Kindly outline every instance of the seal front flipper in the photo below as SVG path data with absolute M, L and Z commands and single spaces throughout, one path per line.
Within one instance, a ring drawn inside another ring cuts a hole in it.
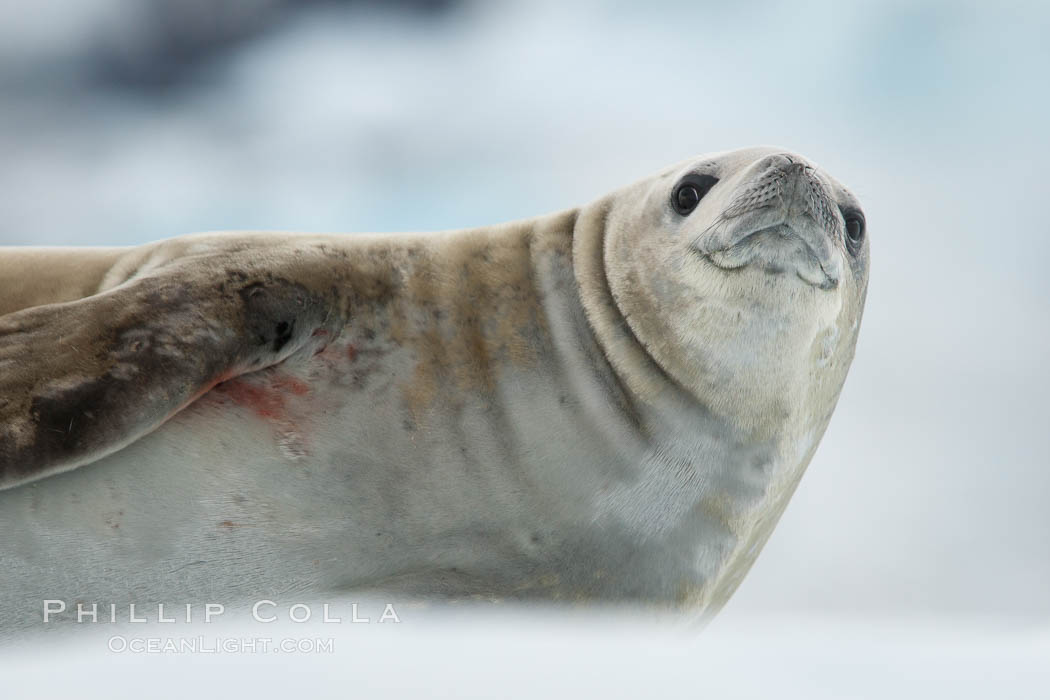
M 0 317 L 0 490 L 87 464 L 118 450 L 151 431 L 220 381 L 280 362 L 299 350 L 308 350 L 342 327 L 334 292 L 316 277 L 300 255 L 290 269 L 251 262 L 266 257 L 257 250 L 172 261 L 100 294 L 75 301 L 33 307 Z M 329 333 L 314 333 L 324 327 Z

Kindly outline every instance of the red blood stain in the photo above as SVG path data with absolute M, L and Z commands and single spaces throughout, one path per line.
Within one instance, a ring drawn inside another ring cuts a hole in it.
M 312 331 L 312 336 L 316 337 L 323 336 L 328 336 L 331 334 L 327 329 L 319 328 Z
M 309 386 L 304 382 L 293 377 L 275 377 L 271 383 L 276 390 L 287 391 L 299 396 L 309 393 Z
M 357 355 L 357 349 L 355 345 L 349 344 L 347 347 L 347 356 L 350 362 L 355 362 Z
M 279 391 L 264 388 L 236 379 L 232 379 L 215 388 L 228 396 L 236 403 L 250 408 L 260 417 L 273 420 L 279 420 L 285 417 L 285 395 Z

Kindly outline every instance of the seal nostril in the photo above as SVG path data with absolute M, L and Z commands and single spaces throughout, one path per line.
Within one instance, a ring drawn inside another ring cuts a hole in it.
M 798 164 L 797 158 L 788 153 L 779 153 L 768 156 L 765 162 L 766 167 L 787 171 L 794 166 Z

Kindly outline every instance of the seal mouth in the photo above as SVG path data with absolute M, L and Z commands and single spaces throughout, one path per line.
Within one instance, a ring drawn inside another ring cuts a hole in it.
M 839 275 L 832 257 L 814 247 L 810 236 L 803 235 L 794 227 L 786 223 L 780 223 L 737 234 L 729 245 L 714 248 L 696 247 L 697 252 L 716 266 L 729 271 L 748 266 L 754 266 L 770 274 L 779 274 L 794 270 L 800 279 L 809 284 L 827 290 L 834 289 L 839 283 Z

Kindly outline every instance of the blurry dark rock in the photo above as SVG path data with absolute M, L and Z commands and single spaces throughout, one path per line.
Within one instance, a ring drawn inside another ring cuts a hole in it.
M 95 31 L 84 32 L 82 45 L 66 45 L 59 54 L 26 56 L 0 69 L 7 89 L 17 86 L 39 91 L 42 83 L 58 89 L 70 89 L 70 84 L 148 94 L 164 92 L 195 81 L 204 66 L 225 53 L 269 33 L 277 32 L 299 13 L 322 8 L 354 7 L 403 15 L 412 21 L 436 21 L 458 4 L 459 0 L 114 0 L 116 11 L 107 14 Z
M 142 90 L 161 89 L 176 86 L 203 63 L 221 53 L 268 32 L 279 29 L 291 13 L 322 5 L 363 6 L 371 5 L 384 10 L 422 15 L 421 20 L 442 14 L 455 4 L 455 0 L 150 0 L 140 4 L 141 22 L 136 31 L 121 37 L 111 46 L 98 47 L 94 62 L 96 79 L 109 85 Z

